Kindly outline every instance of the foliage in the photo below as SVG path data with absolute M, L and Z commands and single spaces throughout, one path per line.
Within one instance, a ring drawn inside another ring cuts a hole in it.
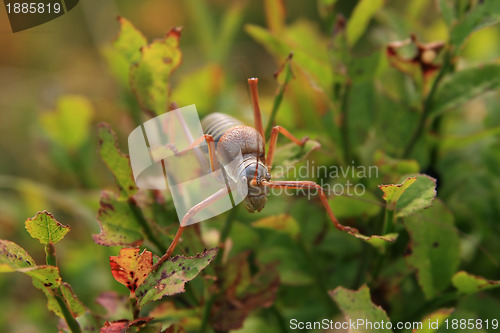
M 141 19 L 137 12 L 118 19 L 118 35 L 100 49 L 109 71 L 106 94 L 63 94 L 55 103 L 54 109 L 38 116 L 39 138 L 48 156 L 39 157 L 41 174 L 53 172 L 52 184 L 11 176 L 0 176 L 0 187 L 6 188 L 0 220 L 6 221 L 0 246 L 0 273 L 0 286 L 8 299 L 19 305 L 17 295 L 29 291 L 24 280 L 10 277 L 19 273 L 40 292 L 32 297 L 36 310 L 44 303 L 54 315 L 45 325 L 58 325 L 60 332 L 288 332 L 293 319 L 306 323 L 322 321 L 421 322 L 423 327 L 415 332 L 442 331 L 425 326 L 430 322 L 457 319 L 492 319 L 500 312 L 498 259 L 491 253 L 499 253 L 500 192 L 498 90 L 500 85 L 499 10 L 498 0 L 449 0 L 401 2 L 380 0 L 293 2 L 274 0 L 252 3 L 248 1 L 223 1 L 213 8 L 201 0 L 170 4 L 151 2 L 186 16 L 182 31 L 163 18 Z M 316 192 L 302 189 L 280 196 L 272 190 L 265 208 L 257 217 L 238 208 L 185 229 L 172 256 L 168 250 L 180 225 L 169 192 L 137 189 L 124 143 L 129 130 L 171 109 L 195 103 L 201 117 L 217 110 L 251 123 L 250 103 L 245 92 L 246 77 L 259 76 L 261 104 L 267 143 L 273 126 L 282 125 L 297 137 L 310 137 L 303 147 L 280 138 L 271 174 L 273 179 L 314 181 L 321 185 L 328 198 L 320 202 Z M 328 203 L 344 229 L 335 230 L 322 204 Z M 249 59 L 242 78 L 232 66 L 238 58 Z M 493 56 L 472 59 L 479 45 Z M 26 233 L 19 233 L 16 222 L 26 218 Z M 153 27 L 161 27 L 163 38 L 150 41 L 148 36 L 161 34 Z M 0 326 L 18 327 L 0 317 Z M 22 316 L 29 316 L 32 310 L 23 304 Z M 392 327 L 381 331 L 412 332 Z M 65 225 L 44 209 L 53 210 Z M 263 16 L 255 11 L 257 6 L 264 8 Z

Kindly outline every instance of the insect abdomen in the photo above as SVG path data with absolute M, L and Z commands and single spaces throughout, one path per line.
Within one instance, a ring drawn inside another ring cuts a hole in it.
M 201 122 L 202 127 L 204 134 L 208 134 L 212 136 L 215 142 L 218 142 L 222 136 L 229 128 L 240 125 L 244 125 L 240 121 L 228 115 L 220 113 L 212 113 L 203 118 Z

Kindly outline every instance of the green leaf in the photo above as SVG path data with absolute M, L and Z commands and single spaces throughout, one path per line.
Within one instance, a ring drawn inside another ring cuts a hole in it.
M 496 64 L 490 64 L 482 66 L 463 70 L 453 74 L 444 82 L 440 86 L 436 94 L 435 100 L 432 106 L 432 114 L 435 115 L 447 109 L 455 108 L 477 97 L 486 92 L 498 89 L 500 86 L 500 65 Z
M 286 12 L 284 0 L 270 0 L 264 2 L 266 20 L 269 30 L 273 32 L 280 32 L 285 25 Z
M 362 195 L 346 196 L 348 195 L 337 196 L 334 198 L 329 200 L 329 203 L 335 215 L 339 219 L 354 217 L 369 217 L 377 215 L 381 209 L 380 202 L 372 193 L 365 191 Z
M 122 17 L 117 17 L 120 25 L 120 30 L 116 38 L 111 45 L 104 48 L 103 52 L 112 72 L 119 80 L 123 86 L 128 86 L 130 69 L 132 65 L 139 61 L 141 54 L 141 48 L 147 44 L 147 41 L 140 31 L 135 28 L 128 20 Z
M 354 10 L 347 23 L 347 40 L 349 45 L 353 46 L 359 39 L 366 30 L 371 19 L 376 13 L 384 4 L 385 0 L 360 0 L 356 6 Z
M 382 307 L 374 305 L 371 300 L 369 288 L 364 284 L 359 290 L 355 291 L 350 290 L 343 287 L 338 287 L 334 290 L 329 292 L 330 295 L 337 304 L 345 317 L 354 322 L 361 320 L 373 323 L 377 322 L 380 323 L 383 321 L 386 323 L 391 321 Z M 363 332 L 370 333 L 374 331 L 365 326 L 358 326 L 356 332 Z M 392 330 L 386 328 L 377 330 L 377 332 L 392 332 Z
M 384 252 L 386 247 L 391 243 L 395 241 L 398 237 L 398 233 L 391 233 L 381 236 L 376 235 L 368 236 L 363 235 L 359 233 L 350 233 L 357 238 L 361 239 L 370 244 L 381 251 Z
M 183 76 L 177 84 L 172 93 L 172 99 L 179 107 L 195 104 L 198 111 L 205 113 L 213 109 L 216 98 L 223 87 L 224 74 L 221 68 L 215 64 L 208 64 L 203 67 Z M 196 94 L 192 93 L 196 90 Z
M 215 43 L 209 45 L 209 49 L 212 59 L 221 64 L 225 62 L 238 33 L 241 29 L 241 25 L 245 17 L 245 10 L 247 3 L 246 1 L 231 1 L 226 8 L 223 16 L 220 20 L 219 29 L 215 39 Z M 207 27 L 202 26 L 202 30 Z
M 387 179 L 385 178 L 394 179 L 395 182 L 400 179 L 402 175 L 419 173 L 418 172 L 420 169 L 419 165 L 417 161 L 412 159 L 396 159 L 391 157 L 381 150 L 377 150 L 374 155 L 374 163 L 378 168 L 382 179 Z
M 85 306 L 80 302 L 74 293 L 70 285 L 66 283 L 62 283 L 60 287 L 64 298 L 69 309 L 75 318 L 84 314 L 86 310 Z M 56 299 L 54 295 L 54 291 L 46 287 L 38 281 L 34 280 L 33 285 L 38 289 L 43 291 L 47 298 L 47 306 L 49 310 L 55 313 L 59 317 L 64 319 L 64 316 L 60 306 Z
M 35 266 L 27 268 L 22 268 L 16 269 L 17 272 L 21 272 L 31 277 L 33 281 L 37 281 L 49 288 L 56 288 L 61 284 L 62 280 L 60 276 L 58 267 L 45 265 L 40 266 Z
M 165 296 L 169 296 L 184 292 L 184 287 L 185 283 L 193 279 L 214 259 L 218 251 L 216 247 L 201 253 L 194 257 L 177 256 L 169 259 L 162 264 L 157 270 L 150 273 L 141 286 L 136 291 L 138 302 L 141 307 L 152 301 L 160 299 Z
M 297 221 L 291 216 L 287 214 L 281 214 L 279 215 L 269 216 L 258 220 L 252 223 L 252 226 L 258 228 L 269 229 L 283 232 L 289 235 L 293 238 L 297 236 L 300 232 L 300 227 Z
M 37 281 L 43 285 L 50 288 L 58 287 L 61 283 L 61 278 L 59 274 L 59 270 L 57 267 L 44 265 L 37 267 L 32 257 L 21 247 L 15 243 L 5 240 L 0 240 L 0 272 L 21 272 L 31 277 L 33 281 Z
M 496 137 L 500 135 L 500 126 L 491 128 L 485 129 L 476 133 L 474 133 L 462 136 L 456 136 L 452 135 L 445 137 L 440 140 L 440 149 L 445 153 L 454 152 L 452 151 L 462 150 L 467 147 L 478 143 L 483 140 L 485 140 Z
M 389 210 L 395 210 L 396 205 L 398 201 L 403 194 L 417 179 L 416 177 L 410 177 L 403 180 L 402 184 L 381 185 L 377 186 L 384 192 L 383 198 L 387 203 Z
M 10 241 L 4 240 L 0 240 L 0 272 L 13 272 L 19 269 L 31 267 L 35 267 L 35 263 L 32 257 L 21 247 L 15 243 Z
M 115 199 L 113 192 L 106 191 L 101 194 L 100 207 L 97 218 L 100 225 L 101 231 L 99 235 L 93 235 L 94 241 L 98 244 L 108 246 L 133 246 L 141 244 L 143 239 L 143 236 L 141 232 L 141 227 L 134 214 L 128 202 L 126 201 Z
M 109 125 L 105 123 L 101 123 L 98 125 L 99 147 L 99 153 L 102 159 L 114 176 L 122 194 L 126 197 L 133 195 L 137 190 L 137 188 L 132 173 L 129 156 L 122 153 L 118 147 L 116 135 Z
M 43 244 L 54 244 L 58 242 L 70 231 L 70 227 L 62 224 L 55 219 L 52 214 L 46 211 L 38 212 L 35 217 L 27 219 L 25 223 L 26 228 L 29 233 L 32 237 L 37 239 Z
M 213 48 L 217 38 L 216 27 L 210 5 L 206 1 L 200 0 L 188 0 L 183 2 L 186 7 L 186 13 L 189 13 L 190 22 L 191 22 L 193 30 L 197 37 L 198 41 L 204 52 L 204 56 L 206 57 L 212 53 L 212 48 Z
M 199 317 L 199 314 L 201 310 L 199 307 L 189 307 L 191 308 L 181 307 L 177 308 L 174 301 L 173 300 L 169 301 L 164 301 L 160 303 L 148 313 L 148 315 L 157 318 L 161 318 L 162 324 L 167 325 L 181 322 L 184 328 L 190 331 L 196 331 L 200 326 L 201 321 Z
M 308 140 L 302 147 L 292 142 L 279 147 L 276 149 L 274 157 L 272 173 L 273 178 L 280 178 L 286 176 L 291 168 L 298 163 L 304 160 L 315 150 L 319 149 L 322 145 L 318 142 L 313 140 Z
M 120 31 L 118 35 L 112 44 L 115 49 L 120 52 L 129 64 L 131 65 L 135 63 L 140 60 L 141 54 L 140 49 L 147 44 L 147 41 L 143 34 L 137 29 L 126 19 L 122 17 L 117 17 L 120 25 Z
M 481 291 L 500 287 L 500 281 L 487 280 L 484 277 L 473 275 L 464 271 L 459 271 L 454 275 L 452 279 L 452 283 L 461 293 L 470 294 Z
M 455 20 L 456 19 L 453 6 L 453 1 L 449 0 L 439 0 L 438 2 L 441 13 L 444 20 L 448 26 L 451 26 Z
M 86 97 L 75 95 L 67 95 L 59 98 L 57 104 L 56 110 L 51 112 L 46 112 L 40 115 L 41 126 L 52 140 L 60 144 L 68 150 L 75 150 L 83 145 L 87 140 L 92 117 L 94 112 L 92 105 Z
M 141 59 L 130 69 L 130 79 L 131 85 L 139 103 L 143 109 L 157 115 L 167 112 L 169 108 L 169 103 L 170 87 L 169 80 L 172 73 L 180 64 L 182 56 L 179 46 L 181 28 L 173 28 L 167 34 L 164 39 L 155 41 L 141 49 Z
M 459 263 L 459 240 L 458 233 L 454 225 L 454 218 L 441 201 L 436 200 L 433 206 L 414 215 L 405 218 L 404 224 L 410 236 L 409 254 L 406 258 L 407 264 L 411 267 L 417 270 L 417 275 L 418 281 L 427 299 L 432 299 L 441 291 L 445 289 L 450 283 L 451 279 L 457 268 Z
M 254 25 L 249 24 L 245 25 L 245 31 L 255 40 L 262 45 L 273 55 L 281 61 L 285 58 L 292 52 L 294 53 L 293 59 L 298 68 L 304 73 L 313 88 L 322 92 L 330 97 L 331 87 L 334 79 L 334 75 L 331 67 L 328 49 L 328 42 L 309 22 L 299 21 L 286 29 L 286 36 L 277 36 L 264 28 Z
M 361 238 L 364 240 L 368 243 L 370 244 L 384 253 L 385 250 L 391 242 L 395 242 L 398 237 L 398 233 L 389 233 L 379 237 L 372 236 L 364 238 Z
M 422 326 L 422 329 L 417 329 L 413 332 L 418 333 L 430 333 L 438 331 L 438 329 L 451 314 L 453 313 L 454 309 L 453 308 L 449 309 L 440 309 L 431 313 L 423 318 L 421 322 Z M 431 322 L 433 326 L 436 322 L 437 323 L 436 327 L 432 326 L 431 328 Z
M 484 0 L 483 2 L 479 2 L 452 30 L 450 36 L 450 43 L 458 49 L 462 45 L 469 35 L 478 30 L 492 25 L 498 23 L 500 20 L 500 2 L 496 0 Z
M 429 176 L 422 174 L 408 175 L 411 177 L 416 177 L 416 180 L 411 187 L 407 188 L 398 200 L 396 205 L 397 217 L 403 217 L 411 215 L 426 208 L 430 207 L 437 194 L 436 189 L 436 180 Z M 402 180 L 407 177 L 406 175 Z

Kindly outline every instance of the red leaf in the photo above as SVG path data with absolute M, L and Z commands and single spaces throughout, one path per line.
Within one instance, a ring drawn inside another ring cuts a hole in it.
M 153 319 L 152 317 L 143 317 L 132 321 L 124 320 L 120 320 L 112 322 L 105 322 L 104 326 L 100 329 L 100 333 L 126 333 L 130 327 L 136 326 L 137 327 L 143 326 Z
M 119 282 L 127 287 L 130 291 L 132 296 L 135 296 L 135 291 L 144 281 L 151 271 L 153 264 L 153 256 L 151 252 L 145 250 L 139 255 L 139 248 L 121 248 L 119 256 L 110 256 L 110 264 L 113 277 Z

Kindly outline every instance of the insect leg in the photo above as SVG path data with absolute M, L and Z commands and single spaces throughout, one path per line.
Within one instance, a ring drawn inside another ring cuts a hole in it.
M 171 151 L 172 149 L 176 155 L 177 156 L 182 156 L 190 150 L 196 147 L 202 143 L 204 141 L 206 141 L 208 145 L 210 164 L 212 172 L 218 169 L 218 160 L 216 159 L 215 150 L 215 144 L 212 135 L 204 134 L 197 139 L 193 141 L 190 145 L 183 150 L 179 152 L 175 151 L 175 147 L 170 147 Z
M 258 83 L 258 79 L 256 78 L 249 78 L 248 83 L 250 87 L 253 105 L 254 117 L 255 127 L 262 137 L 264 144 L 264 148 L 265 146 L 265 135 L 262 123 L 262 119 L 260 109 L 258 98 L 258 89 L 257 87 Z
M 154 269 L 156 269 L 164 262 L 169 258 L 175 249 L 182 234 L 184 230 L 189 219 L 198 213 L 211 204 L 217 201 L 227 195 L 228 193 L 226 188 L 222 188 L 213 194 L 191 208 L 184 216 L 182 220 L 175 236 L 166 252 L 155 265 Z
M 269 187 L 274 188 L 279 188 L 302 189 L 317 189 L 322 203 L 327 212 L 329 217 L 332 221 L 336 229 L 350 233 L 359 233 L 357 229 L 347 226 L 341 225 L 336 218 L 329 204 L 326 196 L 322 187 L 318 184 L 314 182 L 310 181 L 270 181 L 272 182 L 263 181 L 262 184 Z
M 288 138 L 293 142 L 300 146 L 303 146 L 308 139 L 308 137 L 307 136 L 299 140 L 283 127 L 279 126 L 276 126 L 272 128 L 272 130 L 270 140 L 269 149 L 267 157 L 267 165 L 269 169 L 272 167 L 275 149 L 276 147 L 278 135 L 280 133 L 284 135 Z

